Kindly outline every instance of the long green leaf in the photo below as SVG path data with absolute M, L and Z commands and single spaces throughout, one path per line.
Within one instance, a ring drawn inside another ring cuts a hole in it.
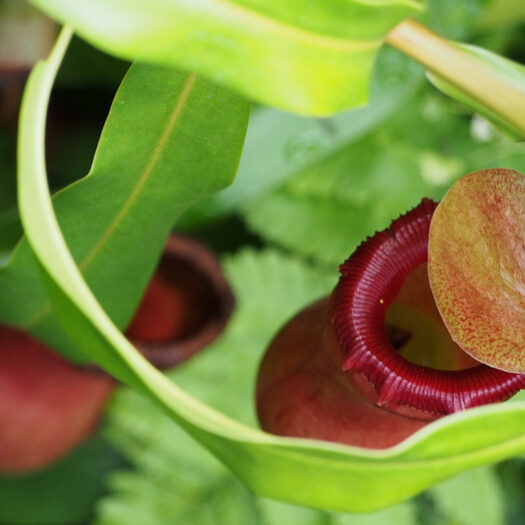
M 314 507 L 351 511 L 368 511 L 381 508 L 408 497 L 436 482 L 467 468 L 492 462 L 523 452 L 525 448 L 525 404 L 520 402 L 482 407 L 444 418 L 431 424 L 396 447 L 381 452 L 314 441 L 276 437 L 246 426 L 219 413 L 186 394 L 143 359 L 109 319 L 85 283 L 68 250 L 55 216 L 46 181 L 44 151 L 45 113 L 54 77 L 69 37 L 66 29 L 48 61 L 37 65 L 30 77 L 22 104 L 19 141 L 19 191 L 21 215 L 28 239 L 40 263 L 54 308 L 72 337 L 86 353 L 119 379 L 155 400 L 186 430 L 212 452 L 252 489 L 262 495 Z
M 55 195 L 53 202 L 58 219 L 76 263 L 103 307 L 120 329 L 128 322 L 139 300 L 176 218 L 192 204 L 231 183 L 237 168 L 249 115 L 249 102 L 194 75 L 159 66 L 136 64 L 128 72 L 116 96 L 101 137 L 92 168 L 88 176 Z M 81 356 L 56 320 L 44 287 L 41 283 L 36 262 L 24 238 L 7 266 L 0 273 L 0 320 L 29 331 L 69 357 L 78 360 Z
M 152 0 L 148 2 L 137 0 L 92 0 L 88 2 L 72 2 L 68 0 L 31 0 L 39 7 L 58 20 L 72 24 L 81 36 L 100 48 L 124 58 L 170 65 L 196 71 L 253 99 L 284 109 L 303 114 L 326 114 L 361 105 L 367 101 L 370 74 L 374 58 L 384 36 L 399 22 L 422 8 L 422 0 L 291 0 Z

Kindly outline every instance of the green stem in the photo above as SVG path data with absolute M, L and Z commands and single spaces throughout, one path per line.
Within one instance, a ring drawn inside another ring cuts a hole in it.
M 488 61 L 482 61 L 479 57 L 469 53 L 465 46 L 446 40 L 414 20 L 409 19 L 396 26 L 387 36 L 385 42 L 421 63 L 427 70 L 448 83 L 454 88 L 471 99 L 475 108 L 479 106 L 503 121 L 508 123 L 519 135 L 525 136 L 525 99 L 523 89 L 518 88 L 517 84 L 510 82 Z

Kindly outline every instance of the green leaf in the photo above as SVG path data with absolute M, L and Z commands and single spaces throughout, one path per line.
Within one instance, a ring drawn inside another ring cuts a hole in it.
M 156 401 L 178 424 L 215 455 L 255 492 L 261 495 L 311 507 L 358 512 L 377 510 L 412 496 L 427 487 L 468 468 L 495 462 L 525 452 L 525 404 L 521 402 L 487 406 L 445 417 L 432 423 L 394 448 L 378 451 L 314 441 L 273 436 L 237 422 L 203 404 L 179 388 L 146 361 L 118 330 L 100 306 L 84 281 L 69 252 L 55 217 L 46 181 L 44 150 L 45 113 L 54 77 L 69 38 L 67 29 L 61 36 L 50 58 L 33 70 L 27 85 L 22 105 L 19 133 L 19 188 L 21 216 L 28 239 L 38 259 L 56 313 L 75 342 L 94 360 L 120 380 Z
M 401 150 L 378 141 L 365 139 L 302 172 L 282 188 L 244 207 L 243 212 L 250 228 L 271 241 L 335 267 L 347 258 L 366 237 L 388 226 L 392 219 L 418 204 L 419 200 L 433 188 L 420 177 L 417 156 L 410 157 Z
M 525 21 L 525 9 L 521 0 L 489 0 L 488 4 L 478 22 L 478 27 L 483 30 L 492 29 L 500 26 L 503 27 Z
M 335 517 L 333 521 L 333 525 L 382 525 L 386 524 L 391 525 L 417 525 L 418 522 L 414 506 L 411 502 L 406 502 L 393 507 L 389 508 L 382 511 L 364 515 L 343 515 Z
M 523 496 L 525 489 L 525 468 L 524 470 L 525 462 L 522 457 L 504 462 L 497 467 L 497 472 L 503 486 L 502 495 L 504 500 L 506 523 L 509 525 L 520 525 L 525 511 L 525 502 Z
M 248 102 L 196 76 L 157 66 L 138 64 L 131 67 L 116 96 L 99 142 L 90 174 L 56 194 L 53 201 L 55 211 L 76 263 L 105 310 L 119 327 L 124 327 L 129 320 L 153 271 L 166 239 L 177 217 L 193 203 L 231 183 L 236 171 L 249 115 Z M 27 242 L 24 238 L 7 266 L 0 271 L 0 320 L 28 331 L 68 357 L 78 360 L 83 357 L 63 331 L 52 311 L 46 291 L 41 282 L 37 265 Z M 192 178 L 198 179 L 200 184 L 193 184 Z
M 98 502 L 96 525 L 141 525 L 145 523 L 155 525 L 166 525 L 174 523 L 215 524 L 219 515 L 221 523 L 276 525 L 283 523 L 292 523 L 296 525 L 326 525 L 325 514 L 320 512 L 258 498 L 250 492 L 237 480 L 212 456 L 189 437 L 150 402 L 132 392 L 120 392 L 110 407 L 110 426 L 109 435 L 112 441 L 126 452 L 134 469 L 113 473 L 109 479 L 110 494 Z
M 398 22 L 422 9 L 422 0 L 296 0 L 285 2 L 274 0 L 155 0 L 145 3 L 138 0 L 94 0 L 87 4 L 65 0 L 33 0 L 34 4 L 62 22 L 72 24 L 85 39 L 111 53 L 124 58 L 174 66 L 196 71 L 255 100 L 297 113 L 321 115 L 364 104 L 368 98 L 369 79 L 374 59 L 384 37 Z
M 454 522 L 460 525 L 503 525 L 505 521 L 502 488 L 494 469 L 487 467 L 471 470 L 437 485 L 430 490 L 430 494 L 434 499 L 438 510 Z
M 427 8 L 423 14 L 417 18 L 425 25 L 447 38 L 463 40 L 471 36 L 478 19 L 484 8 L 487 0 L 462 0 L 458 2 L 457 0 L 428 0 Z

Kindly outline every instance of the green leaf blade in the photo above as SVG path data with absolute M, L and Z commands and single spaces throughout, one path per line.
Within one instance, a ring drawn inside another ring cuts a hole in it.
M 429 491 L 434 500 L 440 512 L 461 525 L 501 525 L 505 523 L 502 487 L 493 468 L 485 467 L 471 470 L 435 486 Z
M 34 0 L 34 4 L 61 21 L 72 24 L 84 38 L 105 50 L 118 56 L 193 70 L 260 102 L 301 114 L 324 115 L 364 104 L 368 98 L 369 78 L 374 58 L 386 33 L 402 20 L 423 8 L 419 0 L 360 1 L 332 0 L 320 3 L 313 0 L 288 2 L 252 0 L 201 0 L 190 2 L 179 0 L 154 0 L 146 5 L 137 1 L 101 0 L 91 4 L 72 3 L 65 0 Z
M 54 209 L 74 258 L 93 291 L 116 324 L 122 328 L 130 318 L 151 275 L 173 223 L 191 205 L 212 193 L 229 185 L 236 173 L 249 115 L 249 103 L 193 74 L 183 73 L 163 67 L 137 64 L 130 69 L 118 92 L 101 136 L 91 171 L 86 177 L 56 194 L 53 199 Z M 0 301 L 0 318 L 3 322 L 16 325 L 32 333 L 69 357 L 80 361 L 82 357 L 61 328 L 52 312 L 46 291 L 40 282 L 37 265 L 25 238 L 8 264 L 0 273 L 0 286 L 3 291 Z M 126 286 L 115 287 L 114 283 L 124 281 Z
M 245 207 L 256 198 L 272 189 L 299 172 L 315 165 L 329 156 L 355 142 L 373 130 L 381 127 L 389 117 L 399 109 L 424 81 L 423 68 L 396 50 L 386 46 L 379 51 L 371 81 L 370 100 L 366 107 L 356 109 L 325 119 L 305 118 L 269 108 L 256 108 L 251 116 L 235 184 L 193 207 L 182 219 L 182 227 L 202 223 L 214 217 L 230 213 L 241 206 Z

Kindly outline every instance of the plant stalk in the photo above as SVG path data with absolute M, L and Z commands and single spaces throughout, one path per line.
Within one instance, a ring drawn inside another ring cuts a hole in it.
M 517 81 L 504 75 L 488 60 L 483 60 L 468 51 L 468 47 L 443 38 L 415 20 L 407 19 L 394 28 L 386 37 L 386 42 L 422 64 L 428 71 L 446 82 L 469 98 L 474 108 L 484 108 L 495 117 L 507 123 L 523 137 L 525 137 L 525 87 Z

